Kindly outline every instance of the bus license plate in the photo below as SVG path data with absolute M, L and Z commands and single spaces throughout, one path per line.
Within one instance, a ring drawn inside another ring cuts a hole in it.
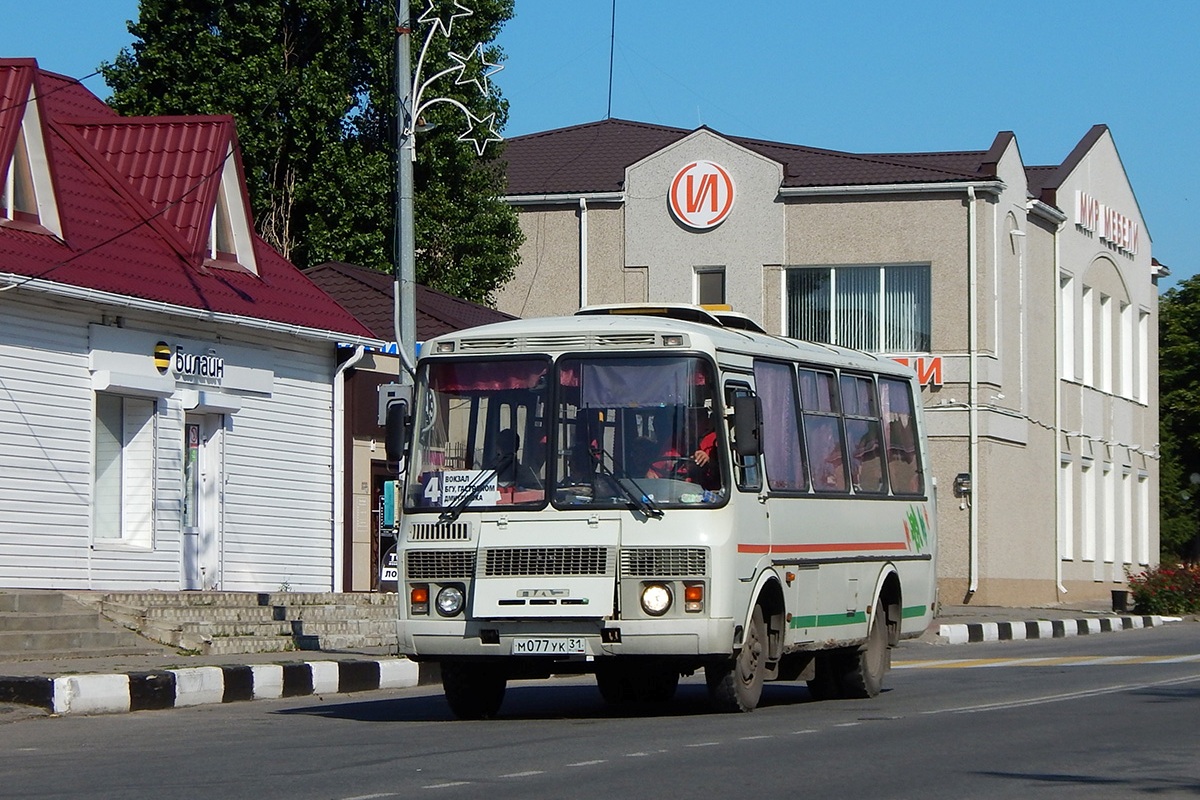
M 511 653 L 515 655 L 586 655 L 585 640 L 580 637 L 568 637 L 566 638 L 517 638 L 513 640 Z

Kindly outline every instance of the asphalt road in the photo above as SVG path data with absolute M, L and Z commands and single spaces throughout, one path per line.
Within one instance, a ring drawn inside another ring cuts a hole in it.
M 511 684 L 499 720 L 455 722 L 436 687 L 92 717 L 40 717 L 0 724 L 0 798 L 215 798 L 369 800 L 376 798 L 527 798 L 801 796 L 812 798 L 1061 798 L 1198 797 L 1200 787 L 1200 625 L 1179 622 L 1168 627 L 1058 640 L 948 646 L 907 643 L 897 650 L 884 694 L 870 701 L 813 702 L 802 684 L 767 684 L 762 707 L 748 715 L 711 714 L 700 675 L 685 681 L 672 704 L 619 715 L 606 708 L 589 678 Z

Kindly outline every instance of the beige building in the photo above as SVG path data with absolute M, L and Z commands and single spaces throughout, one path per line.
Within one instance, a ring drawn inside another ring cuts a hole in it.
M 523 317 L 569 314 L 584 304 L 645 301 L 723 303 L 760 321 L 769 332 L 855 347 L 907 360 L 922 376 L 938 487 L 941 600 L 986 604 L 1051 603 L 1104 597 L 1124 583 L 1125 572 L 1158 560 L 1157 279 L 1167 271 L 1152 259 L 1150 239 L 1109 129 L 1097 124 L 1057 166 L 1026 166 L 1013 133 L 1000 132 L 987 150 L 940 153 L 854 154 L 611 119 L 508 140 L 509 195 L 527 237 L 518 274 L 498 295 L 499 310 Z

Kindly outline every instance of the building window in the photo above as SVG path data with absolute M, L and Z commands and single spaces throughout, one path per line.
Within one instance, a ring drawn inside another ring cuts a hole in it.
M 1060 283 L 1061 328 L 1059 333 L 1060 341 L 1060 377 L 1065 380 L 1075 380 L 1075 317 L 1074 286 L 1071 276 L 1066 274 L 1060 274 Z
M 1092 291 L 1090 287 L 1084 286 L 1082 290 L 1082 301 L 1081 305 L 1082 315 L 1082 335 L 1081 339 L 1082 349 L 1082 383 L 1087 386 L 1094 386 L 1094 342 L 1096 334 L 1093 322 L 1094 314 Z
M 212 215 L 209 222 L 209 234 L 205 251 L 207 266 L 249 271 L 257 276 L 258 272 L 251 227 L 240 177 L 231 150 L 227 154 L 219 180 Z
M 1097 506 L 1098 502 L 1096 477 L 1092 459 L 1085 459 L 1081 465 L 1081 508 L 1083 516 L 1083 524 L 1081 528 L 1081 558 L 1085 561 L 1094 561 L 1096 557 L 1097 523 Z
M 1139 471 L 1137 483 L 1138 518 L 1137 541 L 1137 564 L 1142 565 L 1148 565 L 1150 560 L 1150 506 L 1151 500 L 1150 496 L 1148 474 Z
M 1118 315 L 1119 325 L 1119 340 L 1120 344 L 1118 368 L 1119 382 L 1119 392 L 1121 396 L 1132 399 L 1134 392 L 1134 335 L 1132 309 L 1129 303 L 1120 302 Z
M 1135 398 L 1145 404 L 1149 403 L 1149 338 L 1150 334 L 1149 321 L 1149 313 L 1139 311 L 1137 322 L 1137 342 L 1136 349 L 1137 357 L 1135 391 Z
M 931 352 L 931 311 L 930 268 L 926 265 L 911 266 L 872 266 L 792 268 L 787 271 L 787 330 L 790 337 L 844 346 L 871 352 L 902 353 Z
M 5 219 L 21 222 L 39 223 L 37 199 L 27 145 L 23 131 L 18 133 L 13 157 L 6 172 L 0 211 Z
M 695 283 L 696 303 L 702 305 L 726 305 L 725 271 L 723 267 L 697 267 L 695 273 Z
M 108 394 L 96 394 L 93 502 L 93 537 L 97 542 L 125 544 L 149 548 L 152 544 L 153 522 L 155 434 L 155 401 Z
M 1107 295 L 1101 294 L 1099 307 L 1100 319 L 1100 357 L 1099 390 L 1111 394 L 1113 390 L 1113 371 L 1114 351 L 1113 320 L 1111 308 L 1111 298 Z
M 1061 505 L 1061 516 L 1059 522 L 1059 546 L 1060 558 L 1065 561 L 1074 560 L 1074 466 L 1071 457 L 1066 454 L 1060 454 L 1060 467 L 1059 474 Z

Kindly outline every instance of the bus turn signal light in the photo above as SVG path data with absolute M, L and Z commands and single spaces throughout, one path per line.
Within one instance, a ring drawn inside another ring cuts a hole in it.
M 410 595 L 410 610 L 413 615 L 419 615 L 429 614 L 429 590 L 427 585 L 416 585 L 411 588 Z
M 702 584 L 693 584 L 685 586 L 684 596 L 686 612 L 699 612 L 703 610 L 704 588 Z

